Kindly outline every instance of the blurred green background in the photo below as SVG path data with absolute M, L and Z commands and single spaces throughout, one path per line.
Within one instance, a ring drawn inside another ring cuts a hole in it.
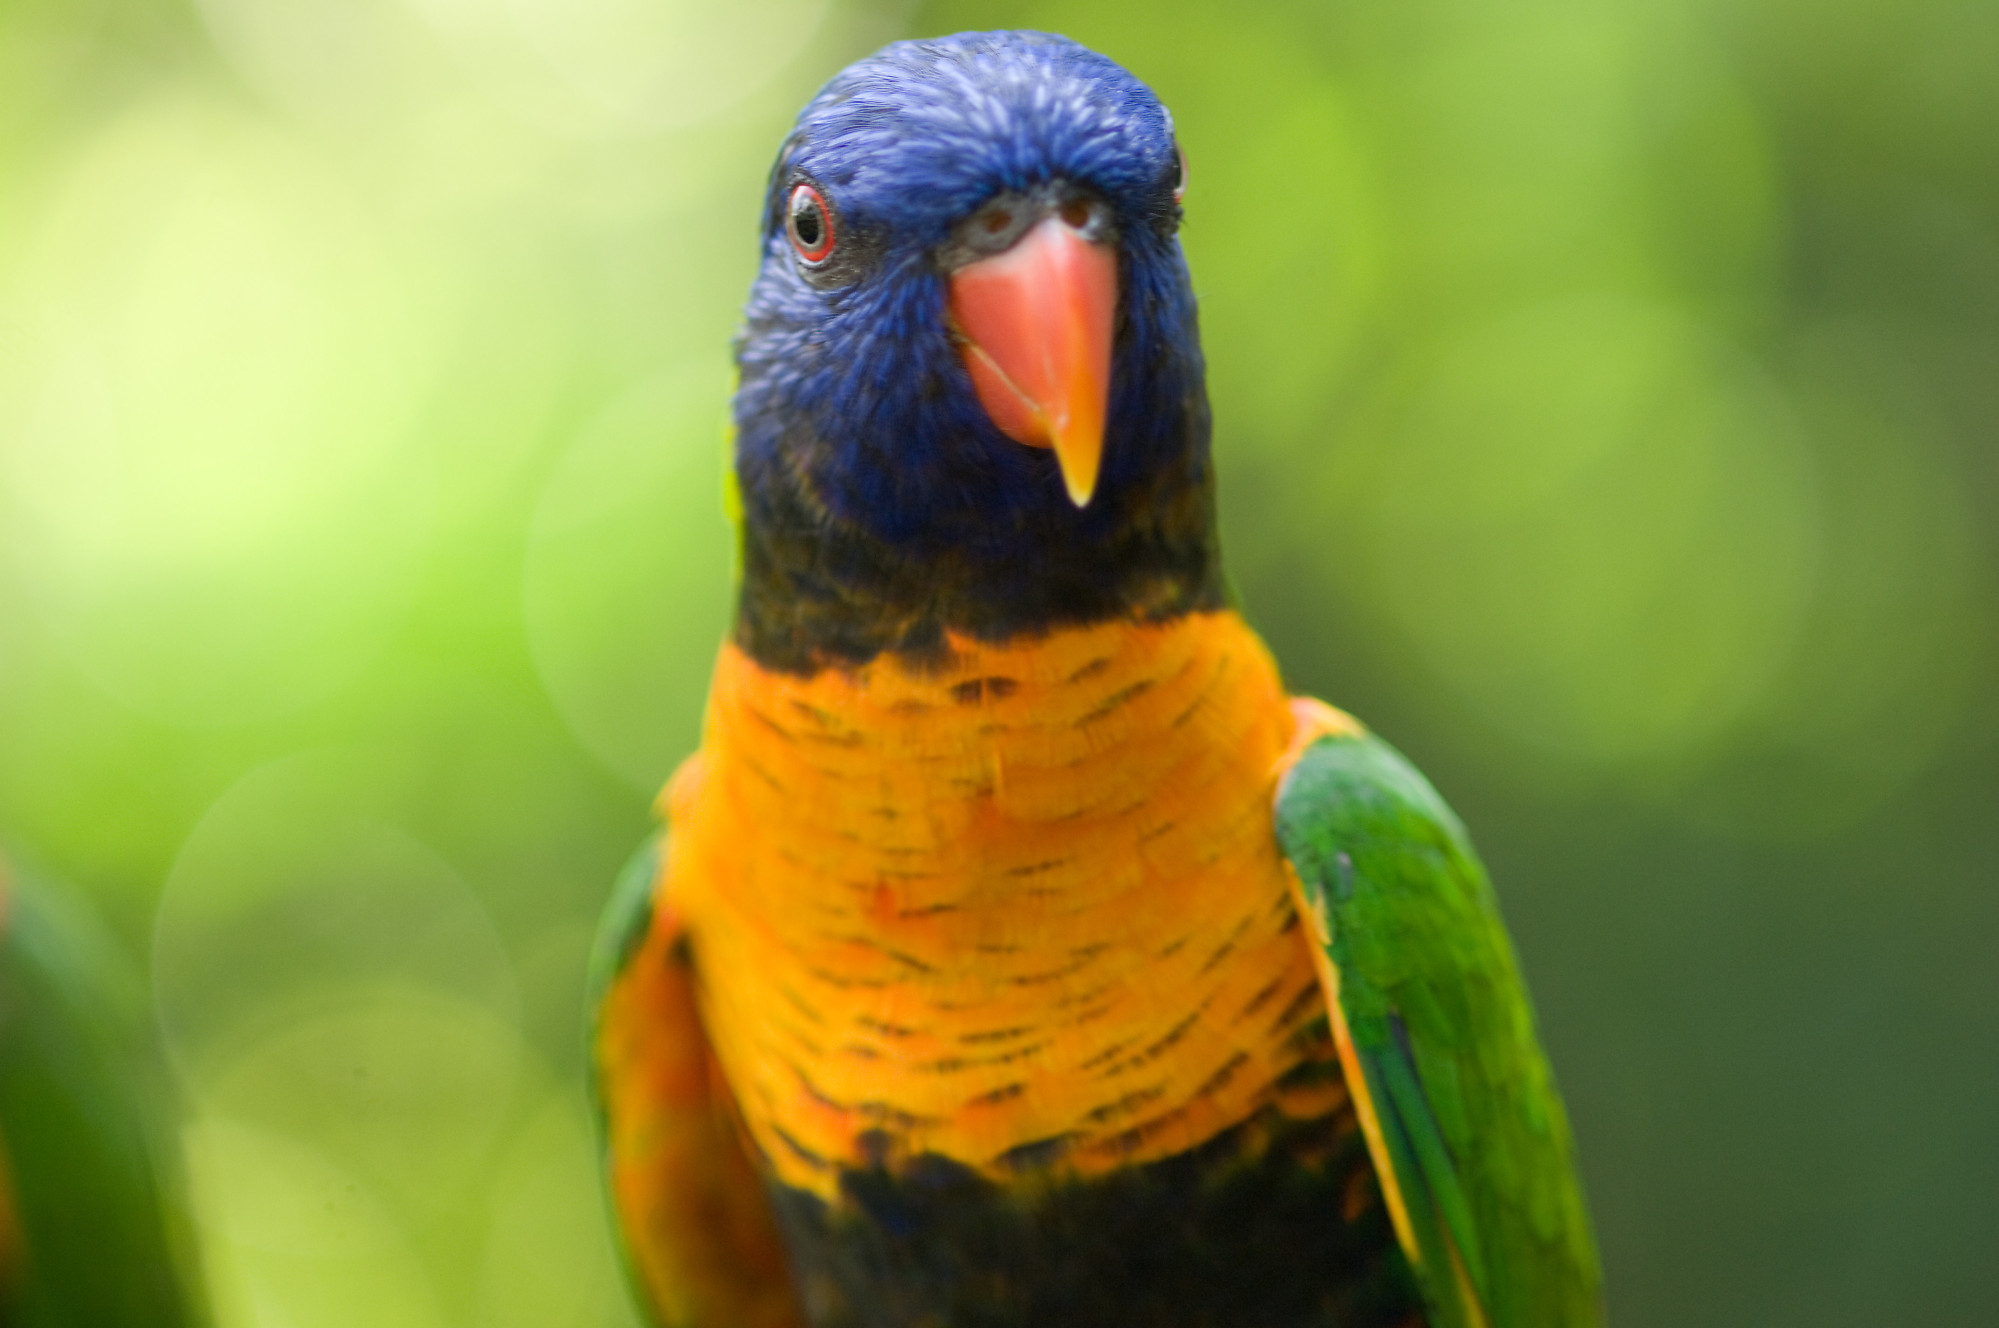
M 1992 686 L 1999 443 L 1999 7 L 1982 0 L 1330 0 L 1241 7 L 1123 0 L 895 5 L 779 0 L 0 0 L 0 834 L 27 859 L 85 885 L 144 963 L 188 1113 L 183 1133 L 210 1289 L 224 1328 L 630 1325 L 605 1232 L 580 1088 L 582 967 L 595 914 L 665 775 L 695 741 L 706 670 L 726 619 L 732 551 L 719 500 L 730 338 L 767 163 L 794 109 L 837 67 L 893 37 L 1004 25 L 1064 30 L 1129 65 L 1172 106 L 1192 163 L 1186 241 L 1203 303 L 1233 575 L 1294 683 L 1354 709 L 1418 760 L 1471 823 L 1498 878 L 1578 1129 L 1620 1325 L 1949 1325 L 1999 1322 L 1999 781 Z

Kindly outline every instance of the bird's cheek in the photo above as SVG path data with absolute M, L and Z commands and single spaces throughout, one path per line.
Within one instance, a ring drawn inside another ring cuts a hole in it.
M 1093 496 L 1101 463 L 1118 287 L 1116 252 L 1107 245 L 1090 241 L 1057 215 L 1043 219 L 1006 252 L 965 265 L 950 277 L 950 315 L 975 392 L 997 428 L 1023 445 L 1053 448 L 1070 498 L 1080 508 Z

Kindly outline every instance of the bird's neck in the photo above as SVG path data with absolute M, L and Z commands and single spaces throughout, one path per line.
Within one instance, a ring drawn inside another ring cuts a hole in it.
M 947 661 L 952 637 L 990 644 L 1111 621 L 1158 621 L 1223 607 L 1228 600 L 1213 523 L 1212 491 L 1204 484 L 1186 484 L 1172 491 L 1110 497 L 1128 510 L 1108 522 L 1063 509 L 1010 521 L 983 541 L 958 531 L 943 539 L 886 539 L 857 523 L 832 520 L 801 484 L 774 483 L 747 497 L 734 643 L 763 667 L 807 675 L 826 666 L 855 668 L 885 654 L 924 669 Z

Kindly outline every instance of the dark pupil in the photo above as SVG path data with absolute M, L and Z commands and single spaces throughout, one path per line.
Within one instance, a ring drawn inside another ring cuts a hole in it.
M 1171 169 L 1172 173 L 1171 186 L 1176 192 L 1183 182 L 1184 172 L 1184 160 L 1176 150 Z
M 817 248 L 822 238 L 822 222 L 817 205 L 809 197 L 801 197 L 795 206 L 793 214 L 794 231 L 800 244 L 808 249 Z

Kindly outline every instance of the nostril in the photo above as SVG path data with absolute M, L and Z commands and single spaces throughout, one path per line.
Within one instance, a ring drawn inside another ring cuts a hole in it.
M 983 229 L 989 234 L 997 235 L 1008 229 L 1013 224 L 1013 214 L 1008 209 L 1000 208 L 989 211 L 982 220 Z
M 1072 228 L 1080 230 L 1086 227 L 1091 220 L 1091 209 L 1086 202 L 1079 200 L 1070 200 L 1062 205 L 1059 211 L 1060 218 Z

